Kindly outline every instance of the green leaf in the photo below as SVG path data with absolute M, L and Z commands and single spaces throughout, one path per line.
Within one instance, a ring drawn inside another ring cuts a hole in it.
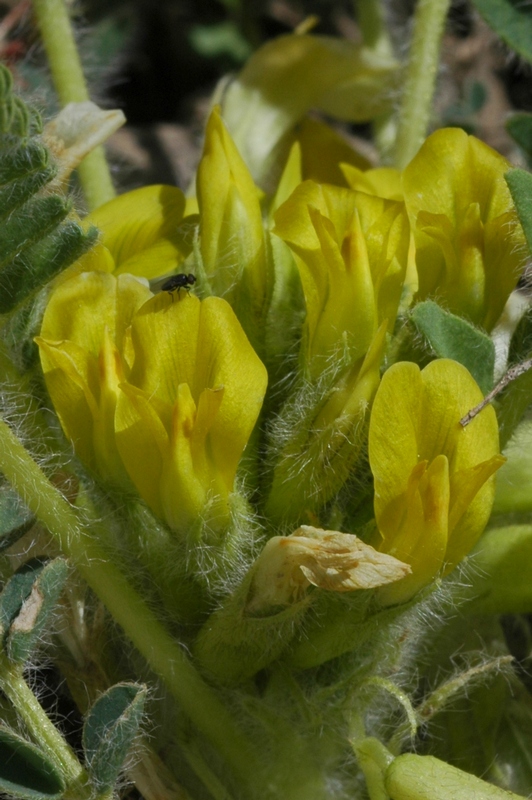
M 512 137 L 523 150 L 531 162 L 532 158 L 532 113 L 520 112 L 511 115 L 506 122 L 505 127 Z
M 532 174 L 517 168 L 509 170 L 504 176 L 513 198 L 519 220 L 523 228 L 530 252 L 532 252 Z
M 22 502 L 18 494 L 14 491 L 10 485 L 6 484 L 0 487 L 0 552 L 11 546 L 33 526 L 35 519 Z
M 27 741 L 10 730 L 2 726 L 0 730 L 0 792 L 19 798 L 30 800 L 51 800 L 61 797 L 65 789 L 63 777 L 56 767 L 47 757 L 41 749 Z
M 3 152 L 0 153 L 0 187 L 25 178 L 34 174 L 43 172 L 50 168 L 49 157 L 48 151 L 37 141 L 31 141 L 21 145 L 18 139 L 12 148 L 7 147 L 5 139 L 3 142 Z
M 24 601 L 29 595 L 36 579 L 44 567 L 43 561 L 39 559 L 32 559 L 24 564 L 8 581 L 0 595 L 0 639 L 4 638 L 11 623 L 18 613 Z
M 7 635 L 7 654 L 11 661 L 18 663 L 25 663 L 30 657 L 33 650 L 41 638 L 44 630 L 54 611 L 68 575 L 69 570 L 67 562 L 61 558 L 57 558 L 46 564 L 34 582 L 30 593 L 25 599 L 17 616 L 13 619 Z
M 71 210 L 71 202 L 60 192 L 46 194 L 42 191 L 52 180 L 57 171 L 49 152 L 40 140 L 34 137 L 40 126 L 38 116 L 19 98 L 13 96 L 11 74 L 0 65 L 0 313 L 8 313 L 43 286 L 59 271 L 67 267 L 93 245 L 96 237 L 94 229 L 86 234 L 78 223 L 71 219 L 65 221 Z
M 0 134 L 24 137 L 42 131 L 42 125 L 40 115 L 33 109 L 27 107 L 25 103 L 12 93 L 12 77 L 10 72 L 4 65 L 0 65 Z
M 412 311 L 411 318 L 418 332 L 422 334 L 429 344 L 438 358 L 449 358 L 457 361 L 467 368 L 475 379 L 484 394 L 488 393 L 493 386 L 495 351 L 491 338 L 465 320 L 444 310 L 433 301 L 425 301 L 416 305 Z
M 88 769 L 92 783 L 100 793 L 113 787 L 117 779 L 124 760 L 138 731 L 142 720 L 147 691 L 145 686 L 129 683 L 122 683 L 114 686 L 98 699 L 91 709 L 85 721 L 83 733 L 83 745 Z
M 60 228 L 34 244 L 27 251 L 20 254 L 0 272 L 0 314 L 9 312 L 35 291 L 44 285 L 56 274 L 70 265 L 92 246 L 97 237 L 97 230 L 93 227 L 86 234 L 77 222 L 70 220 Z
M 529 5 L 518 0 L 473 0 L 474 5 L 487 23 L 509 47 L 528 61 L 532 61 L 532 11 Z
M 17 213 L 10 216 L 0 229 L 0 267 L 4 267 L 17 257 L 26 249 L 43 238 L 64 219 L 70 210 L 68 202 L 61 196 L 52 196 L 36 198 L 28 203 Z M 1 269 L 2 289 L 8 292 L 10 288 L 5 278 L 5 270 Z

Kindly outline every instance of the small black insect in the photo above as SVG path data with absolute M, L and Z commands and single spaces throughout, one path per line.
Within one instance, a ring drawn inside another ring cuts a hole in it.
M 190 292 L 190 288 L 196 283 L 196 277 L 190 273 L 188 274 L 180 273 L 172 276 L 161 285 L 161 291 L 166 291 L 171 295 L 176 289 L 178 294 L 182 288 Z

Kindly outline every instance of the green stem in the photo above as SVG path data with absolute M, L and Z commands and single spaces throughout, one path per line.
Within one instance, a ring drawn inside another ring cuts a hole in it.
M 84 102 L 90 99 L 69 16 L 64 0 L 33 0 L 33 8 L 47 56 L 55 88 L 62 106 L 72 102 Z M 99 147 L 86 156 L 78 168 L 80 179 L 89 209 L 93 209 L 112 199 L 115 195 L 113 184 L 103 148 Z
M 432 110 L 432 103 L 440 55 L 440 48 L 447 15 L 451 0 L 418 0 L 414 17 L 414 27 L 399 116 L 399 120 L 394 162 L 395 166 L 400 169 L 404 168 L 416 154 L 425 138 Z
M 35 741 L 39 743 L 48 756 L 57 764 L 68 786 L 68 792 L 75 791 L 77 797 L 84 797 L 88 798 L 92 791 L 88 785 L 88 778 L 83 768 L 60 733 L 47 716 L 23 677 L 22 667 L 9 661 L 5 654 L 0 652 L 0 688 L 16 709 Z
M 98 522 L 88 531 L 84 529 L 76 512 L 50 482 L 4 421 L 0 421 L 0 469 L 32 511 L 56 539 L 62 551 L 73 560 L 80 573 L 101 600 L 156 674 L 160 676 L 174 697 L 197 728 L 214 746 L 231 767 L 236 777 L 247 783 L 248 789 L 256 782 L 259 771 L 259 760 L 225 706 L 200 676 L 178 643 L 173 640 L 143 600 L 131 586 L 125 577 L 110 560 L 109 555 L 99 543 Z M 103 529 L 101 539 L 106 535 Z

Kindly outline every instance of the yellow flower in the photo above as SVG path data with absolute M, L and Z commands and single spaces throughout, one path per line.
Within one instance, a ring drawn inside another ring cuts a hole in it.
M 199 210 L 199 228 L 202 277 L 209 290 L 230 302 L 247 334 L 255 345 L 260 343 L 260 335 L 272 283 L 266 254 L 260 201 L 263 194 L 255 185 L 247 168 L 231 138 L 220 116 L 219 109 L 215 107 L 208 121 L 203 154 L 198 168 L 196 185 Z
M 173 272 L 191 250 L 191 235 L 187 224 L 182 225 L 185 208 L 185 198 L 182 191 L 176 187 L 163 185 L 151 185 L 123 194 L 96 209 L 83 220 L 84 227 L 96 226 L 101 231 L 101 238 L 96 247 L 77 262 L 76 271 L 100 270 L 117 274 L 127 273 L 151 279 Z M 72 274 L 69 270 L 68 277 Z
M 230 494 L 234 491 L 236 469 L 259 414 L 267 382 L 266 370 L 250 345 L 230 306 L 221 298 L 211 297 L 201 302 L 196 296 L 184 294 L 174 300 L 164 292 L 145 303 L 132 320 L 130 335 L 132 367 L 127 381 L 121 384 L 116 413 L 116 439 L 119 452 L 130 477 L 140 494 L 153 511 L 174 529 L 184 533 L 197 521 L 207 522 L 213 530 L 222 529 L 228 523 Z
M 353 362 L 366 353 L 381 323 L 387 319 L 389 330 L 393 328 L 403 284 L 408 254 L 409 226 L 403 204 L 338 187 L 306 181 L 297 187 L 290 197 L 276 212 L 274 233 L 284 240 L 295 254 L 306 303 L 305 341 L 303 347 L 303 361 L 311 378 L 316 378 L 331 361 L 341 355 Z
M 480 390 L 468 371 L 457 362 L 444 359 L 431 362 L 422 372 L 415 363 L 401 362 L 393 365 L 384 375 L 374 401 L 369 429 L 369 457 L 375 485 L 374 509 L 378 532 L 377 550 L 391 554 L 412 566 L 412 575 L 381 592 L 384 603 L 402 602 L 439 575 L 448 573 L 466 556 L 480 536 L 490 515 L 494 494 L 494 473 L 505 461 L 498 453 L 498 428 L 494 408 L 487 407 L 465 427 L 460 426 L 460 419 L 483 398 Z
M 442 302 L 449 310 L 490 331 L 495 325 L 524 265 L 525 241 L 504 176 L 510 165 L 505 159 L 482 142 L 459 129 L 441 129 L 430 136 L 403 173 L 404 197 L 414 233 L 419 281 L 418 299 L 433 298 Z
M 115 445 L 114 428 L 115 406 L 120 384 L 128 370 L 127 360 L 123 356 L 126 331 L 136 310 L 152 295 L 147 287 L 132 276 L 124 275 L 117 278 L 105 272 L 86 272 L 60 283 L 52 293 L 44 315 L 40 336 L 35 339 L 40 348 L 41 362 L 49 394 L 66 436 L 72 443 L 77 454 L 87 467 L 105 480 L 120 485 L 131 485 Z
M 223 299 L 211 297 L 204 301 L 186 293 L 174 298 L 164 292 L 155 296 L 134 276 L 94 272 L 84 273 L 62 283 L 51 296 L 38 342 L 48 391 L 65 432 L 81 460 L 101 479 L 130 488 L 133 484 L 149 506 L 173 528 L 182 532 L 195 521 L 208 519 L 211 528 L 218 529 L 228 522 L 230 494 L 234 491 L 236 469 L 258 415 L 267 383 L 266 371 L 250 345 L 230 306 Z

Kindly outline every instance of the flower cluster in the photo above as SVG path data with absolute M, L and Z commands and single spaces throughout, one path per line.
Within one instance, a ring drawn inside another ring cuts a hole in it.
M 385 604 L 403 601 L 460 562 L 480 536 L 490 512 L 494 492 L 493 475 L 501 463 L 494 409 L 487 408 L 464 429 L 459 421 L 483 396 L 465 367 L 447 359 L 430 362 L 422 372 L 414 362 L 392 363 L 398 314 L 430 297 L 446 309 L 490 331 L 518 277 L 523 236 L 503 177 L 507 162 L 463 130 L 443 129 L 432 135 L 403 173 L 390 169 L 368 169 L 315 123 L 293 142 L 276 190 L 265 194 L 255 183 L 216 107 L 210 117 L 197 178 L 197 197 L 186 201 L 180 190 L 163 186 L 136 190 L 106 204 L 85 220 L 101 229 L 101 240 L 53 287 L 38 340 L 48 390 L 64 430 L 81 461 L 101 481 L 137 492 L 158 518 L 186 539 L 205 520 L 221 542 L 231 527 L 232 496 L 244 492 L 265 521 L 265 533 L 275 535 L 312 521 L 358 533 L 356 508 L 365 494 L 356 488 L 367 483 L 367 441 L 374 484 L 375 529 L 370 544 L 410 566 L 412 572 L 380 592 Z M 194 291 L 155 292 L 175 272 L 195 275 Z M 313 179 L 303 152 L 313 151 L 315 163 L 325 143 L 328 157 L 319 180 Z

